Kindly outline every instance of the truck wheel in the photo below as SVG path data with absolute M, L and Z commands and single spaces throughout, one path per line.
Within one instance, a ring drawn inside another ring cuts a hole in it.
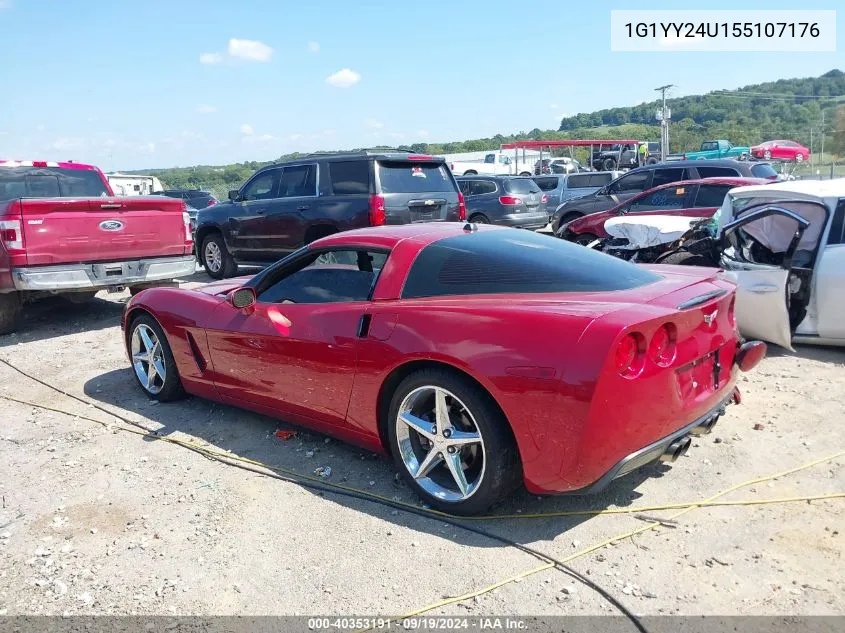
M 237 265 L 226 247 L 225 242 L 221 234 L 217 233 L 212 233 L 203 240 L 201 255 L 203 265 L 208 275 L 215 279 L 220 279 L 232 277 L 237 273 Z
M 13 333 L 19 328 L 22 312 L 21 300 L 20 295 L 16 292 L 0 294 L 0 335 Z
M 615 160 L 611 158 L 607 158 L 602 162 L 602 167 L 604 171 L 611 171 L 616 168 L 616 164 Z
M 471 175 L 477 175 L 477 171 L 473 170 L 468 170 L 463 173 L 464 176 Z
M 533 175 L 528 172 L 521 172 L 519 175 L 522 177 L 531 177 L 529 176 Z

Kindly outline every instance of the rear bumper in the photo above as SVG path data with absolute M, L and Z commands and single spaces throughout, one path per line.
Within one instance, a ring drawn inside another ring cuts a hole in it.
M 549 215 L 547 211 L 540 211 L 542 212 L 518 213 L 505 215 L 492 223 L 516 228 L 541 228 L 546 226 L 549 221 Z
M 694 432 L 700 427 L 707 427 L 707 433 L 719 417 L 724 414 L 727 405 L 738 400 L 739 396 L 736 391 L 731 396 L 692 422 L 663 438 L 627 455 L 619 461 L 601 477 L 590 485 L 580 489 L 566 492 L 565 494 L 578 495 L 596 494 L 602 491 L 614 480 L 628 474 L 641 467 L 656 461 L 664 454 L 673 442 Z
M 60 265 L 18 268 L 12 270 L 12 277 L 15 288 L 20 291 L 64 291 L 80 289 L 103 288 L 170 280 L 179 277 L 190 275 L 195 272 L 196 258 L 192 255 L 157 258 L 100 263 Z

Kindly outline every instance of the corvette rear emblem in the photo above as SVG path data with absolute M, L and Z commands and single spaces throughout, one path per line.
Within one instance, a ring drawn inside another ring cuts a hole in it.
M 703 318 L 704 320 L 705 325 L 710 326 L 715 320 L 718 314 L 718 309 L 710 314 L 705 314 Z

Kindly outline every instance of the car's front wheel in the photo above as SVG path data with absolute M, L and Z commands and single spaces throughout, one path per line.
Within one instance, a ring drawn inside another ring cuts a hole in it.
M 604 171 L 613 171 L 616 167 L 616 161 L 611 158 L 607 158 L 602 162 L 602 167 Z
M 804 157 L 803 154 L 799 153 L 796 156 L 796 162 L 800 163 L 804 161 Z
M 769 160 L 772 158 L 772 154 L 771 151 L 767 150 L 764 153 L 764 158 L 765 160 Z
M 487 392 L 463 376 L 445 369 L 434 368 L 415 371 L 402 381 L 393 395 L 390 408 L 388 432 L 391 451 L 403 476 L 428 505 L 452 514 L 469 515 L 481 513 L 500 500 L 518 484 L 521 473 L 516 445 L 506 419 Z
M 237 265 L 227 248 L 223 236 L 219 233 L 212 233 L 205 237 L 203 241 L 201 253 L 201 259 L 204 267 L 208 275 L 215 279 L 221 279 L 235 276 L 237 272 Z
M 171 348 L 161 327 L 152 316 L 144 314 L 132 321 L 129 334 L 131 360 L 135 376 L 139 384 L 148 397 L 164 402 L 178 399 L 185 396 Z

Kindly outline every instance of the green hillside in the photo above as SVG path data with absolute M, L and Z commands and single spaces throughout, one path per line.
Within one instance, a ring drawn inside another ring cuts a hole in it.
M 819 77 L 788 79 L 748 86 L 732 91 L 717 91 L 702 95 L 680 97 L 667 100 L 673 114 L 670 135 L 671 152 L 695 150 L 704 139 L 729 138 L 734 144 L 751 145 L 773 138 L 789 138 L 809 146 L 812 141 L 812 151 L 819 151 L 821 134 L 825 135 L 826 150 L 845 154 L 845 90 L 845 72 L 832 70 Z M 510 135 L 443 143 L 419 143 L 398 147 L 410 151 L 433 154 L 465 152 L 496 149 L 503 143 L 526 139 L 613 138 L 659 139 L 659 130 L 654 117 L 660 102 L 655 101 L 634 106 L 614 108 L 563 118 L 558 130 L 533 130 Z M 228 165 L 144 170 L 137 172 L 155 175 L 172 188 L 195 187 L 213 191 L 220 197 L 228 188 L 236 188 L 256 169 L 266 164 L 255 161 Z M 575 157 L 586 159 L 585 150 L 580 150 Z M 278 160 L 294 158 L 300 154 L 288 154 Z

